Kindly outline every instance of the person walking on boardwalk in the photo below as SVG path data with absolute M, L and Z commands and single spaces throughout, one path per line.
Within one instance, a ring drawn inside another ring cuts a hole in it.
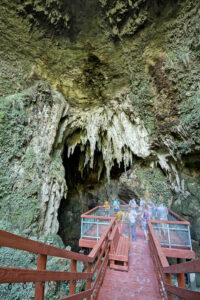
M 135 198 L 133 197 L 129 202 L 129 208 L 134 208 L 137 204 Z
M 159 203 L 158 207 L 157 208 L 157 216 L 158 220 L 163 221 L 167 221 L 168 219 L 168 210 L 166 206 L 165 207 L 163 203 Z M 165 223 L 160 223 L 159 226 L 160 226 L 160 230 L 159 235 L 160 239 L 165 239 L 165 236 L 167 232 L 167 227 Z
M 144 208 L 146 204 L 146 200 L 145 200 L 141 198 L 140 201 L 140 207 Z
M 149 217 L 148 206 L 147 203 L 144 208 L 144 209 L 142 217 L 142 230 L 143 228 L 145 238 L 145 242 L 147 242 L 148 238 L 148 221 Z
M 158 220 L 168 220 L 168 210 L 166 206 L 165 207 L 163 203 L 159 203 L 159 205 L 157 209 Z
M 114 216 L 117 217 L 118 217 L 118 215 L 120 208 L 120 202 L 118 200 L 114 200 L 113 204 L 114 208 Z
M 152 220 L 156 219 L 156 207 L 153 202 L 149 202 L 148 205 L 149 219 L 153 219 Z
M 130 224 L 131 232 L 132 241 L 136 241 L 136 229 L 137 215 L 136 208 L 138 206 L 134 206 L 136 207 L 133 207 L 130 209 L 129 216 L 129 220 Z
M 109 217 L 110 215 L 110 206 L 108 200 L 106 200 L 104 204 L 105 210 L 105 216 Z
M 144 208 L 146 204 L 146 201 L 142 199 L 140 199 L 140 204 L 138 208 L 138 221 L 141 228 L 142 228 L 142 224 L 143 214 Z

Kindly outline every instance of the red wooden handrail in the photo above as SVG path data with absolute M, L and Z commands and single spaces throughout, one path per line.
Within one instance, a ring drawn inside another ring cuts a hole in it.
M 168 267 L 165 267 L 164 270 L 165 273 L 176 273 L 174 274 L 183 273 L 200 273 L 200 259 L 196 260 L 194 260 L 187 262 L 179 264 L 172 265 Z
M 23 269 L 15 268 L 7 268 L 1 267 L 0 270 L 0 283 L 10 283 L 31 282 L 35 282 L 56 281 L 74 280 L 83 279 L 87 279 L 92 278 L 92 273 L 85 273 L 77 272 L 71 273 L 73 272 L 52 271 L 47 271 Z
M 81 217 L 85 216 L 86 215 L 90 214 L 94 211 L 99 209 L 97 208 L 100 208 L 100 206 L 97 206 L 88 211 L 82 214 Z
M 81 213 L 81 217 L 86 217 L 86 218 L 88 217 L 95 218 L 93 217 L 98 218 L 101 216 L 92 215 L 90 214 L 96 210 L 98 210 L 100 208 L 105 208 L 105 206 L 96 206 L 96 207 L 82 214 Z M 101 218 L 110 219 L 112 219 L 112 217 L 106 217 L 102 216 Z M 129 207 L 129 205 L 120 205 L 120 207 Z M 114 207 L 114 205 L 109 205 L 109 207 Z
M 92 260 L 88 256 L 74 252 L 66 250 L 53 246 L 49 245 L 26 238 L 17 235 L 1 230 L 0 231 L 0 246 L 3 246 L 17 249 L 35 253 L 40 254 L 53 256 L 71 259 L 73 259 L 85 262 L 91 262 Z
M 166 257 L 163 252 L 162 249 L 162 248 L 158 240 L 155 232 L 151 223 L 152 222 L 148 222 L 149 234 L 152 238 L 154 245 L 156 251 L 159 259 L 161 263 L 163 268 L 169 266 L 169 264 Z
M 157 223 L 161 224 L 159 223 L 164 224 L 162 223 L 167 224 L 174 224 L 185 225 L 189 225 L 191 224 L 187 221 L 176 221 L 162 220 L 148 220 L 152 222 L 150 223 Z
M 185 223 L 186 220 L 174 212 L 170 209 L 168 209 L 169 213 L 171 214 L 176 218 L 181 221 L 184 221 Z
M 88 300 L 92 297 L 93 300 L 97 298 L 99 289 L 104 276 L 108 261 L 110 241 L 116 222 L 116 218 L 110 217 L 104 217 L 87 215 L 100 207 L 97 207 L 82 215 L 82 217 L 105 219 L 111 220 L 109 224 L 99 240 L 91 251 L 88 256 L 59 248 L 18 236 L 14 234 L 0 230 L 0 246 L 3 246 L 36 253 L 38 253 L 37 270 L 31 270 L 15 268 L 0 268 L 0 283 L 36 282 L 35 291 L 35 300 L 44 300 L 44 285 L 41 285 L 41 282 L 70 280 L 70 295 L 61 299 L 64 300 L 76 299 L 75 300 L 86 298 Z M 194 261 L 182 264 L 171 266 L 169 266 L 166 255 L 158 240 L 155 232 L 151 223 L 167 223 L 174 224 L 189 225 L 189 223 L 182 218 L 170 211 L 170 213 L 181 221 L 163 221 L 149 220 L 148 224 L 149 232 L 149 244 L 151 253 L 162 296 L 165 297 L 166 290 L 168 293 L 168 299 L 173 299 L 172 293 L 186 299 L 200 299 L 194 297 L 199 297 L 200 293 L 188 291 L 184 288 L 184 278 L 183 273 L 200 272 L 200 261 Z M 65 258 L 71 260 L 71 272 L 55 271 L 50 271 L 46 270 L 47 255 Z M 87 280 L 86 290 L 77 294 L 76 293 L 76 280 L 83 280 Z M 87 272 L 77 272 L 77 261 L 79 261 L 87 263 Z M 178 277 L 179 287 L 172 286 L 171 279 L 171 273 L 177 273 Z M 97 270 L 97 274 L 93 284 L 92 281 L 93 277 Z M 186 296 L 183 295 L 184 290 Z
M 118 228 L 118 226 L 116 225 L 113 230 L 109 238 L 110 241 L 113 240 L 113 239 Z
M 61 299 L 82 299 L 86 297 L 89 300 L 92 294 L 92 299 L 96 299 L 100 286 L 100 282 L 102 281 L 105 270 L 108 263 L 109 243 L 110 245 L 109 237 L 114 227 L 116 220 L 115 218 L 109 218 L 110 222 L 103 234 L 88 256 L 59 248 L 25 238 L 2 230 L 0 230 L 0 246 L 3 246 L 31 252 L 38 254 L 37 270 L 33 270 L 16 268 L 0 268 L 0 283 L 10 283 L 31 282 L 35 282 L 35 300 L 44 300 L 44 285 L 41 285 L 41 282 L 52 281 L 61 281 L 70 280 L 70 295 Z M 65 258 L 71 260 L 71 272 L 55 271 L 50 271 L 46 270 L 46 265 L 47 255 Z M 76 280 L 80 280 L 82 279 L 87 280 L 86 291 L 76 294 Z M 87 272 L 76 272 L 76 265 L 77 261 L 86 262 L 87 264 Z M 92 279 L 96 271 L 98 272 L 92 287 Z
M 163 268 L 169 266 L 166 256 L 163 254 L 161 245 L 160 244 L 158 240 L 155 232 L 151 223 L 151 221 L 148 221 L 149 241 L 150 252 L 151 254 L 155 269 L 156 276 L 158 281 L 160 293 L 162 298 L 164 299 L 166 298 L 165 295 L 166 293 L 164 287 L 164 277 Z
M 89 215 L 81 215 L 82 218 L 89 218 L 96 219 L 107 220 L 111 220 L 114 218 L 112 217 L 99 216 Z
M 184 288 L 174 286 L 167 284 L 165 284 L 165 288 L 170 294 L 175 295 L 181 298 L 181 299 L 190 300 L 199 300 L 200 298 L 200 292 L 199 292 L 188 290 Z
M 192 291 L 186 289 L 184 273 L 200 273 L 200 260 L 195 260 L 188 262 L 169 266 L 164 250 L 161 246 L 158 240 L 152 225 L 156 221 L 152 220 L 148 220 L 149 242 L 151 255 L 153 260 L 158 281 L 160 286 L 161 296 L 166 299 L 166 292 L 168 292 L 168 300 L 173 300 L 173 295 L 179 296 L 182 299 L 191 300 L 195 300 L 200 299 L 200 292 Z M 171 274 L 174 273 L 178 275 L 178 287 L 172 285 Z M 185 220 L 182 218 L 179 224 L 186 224 Z M 161 221 L 155 223 L 169 223 L 169 221 L 165 222 Z M 175 221 L 171 221 L 173 224 L 178 223 Z
M 114 227 L 115 221 L 116 223 L 116 218 L 112 218 L 112 220 L 110 224 L 103 233 L 97 244 L 95 245 L 89 254 L 88 257 L 93 260 L 95 259 L 97 255 L 100 248 L 101 248 L 104 241 L 106 237 L 109 237 L 109 233 L 111 232 Z
M 88 290 L 78 293 L 80 294 L 76 294 L 69 296 L 59 299 L 60 300 L 80 300 L 84 298 L 89 297 L 91 296 L 93 292 L 93 288 Z
M 181 247 L 181 249 L 173 248 L 162 248 L 162 250 L 163 252 L 166 257 L 177 258 L 194 259 L 195 259 L 195 255 L 194 251 L 190 250 L 186 250 Z

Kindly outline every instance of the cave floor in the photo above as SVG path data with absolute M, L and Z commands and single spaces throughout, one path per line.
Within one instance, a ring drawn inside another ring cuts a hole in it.
M 131 246 L 129 254 L 129 272 L 124 272 L 115 270 L 111 270 L 109 267 L 107 268 L 103 283 L 99 293 L 98 300 L 122 300 L 126 299 L 143 300 L 156 300 L 161 298 L 152 259 L 151 259 L 149 247 L 144 241 L 144 235 L 141 229 L 137 227 L 136 234 L 136 242 L 131 242 Z

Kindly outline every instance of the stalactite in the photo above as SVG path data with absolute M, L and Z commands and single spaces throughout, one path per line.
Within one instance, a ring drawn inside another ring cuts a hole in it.
M 149 138 L 148 133 L 142 122 L 139 118 L 130 119 L 130 117 L 123 109 L 107 108 L 107 111 L 101 107 L 96 107 L 89 111 L 77 112 L 73 111 L 73 120 L 69 120 L 66 128 L 66 132 L 70 132 L 71 124 L 73 124 L 73 131 L 70 135 L 64 134 L 68 148 L 68 158 L 73 154 L 76 147 L 79 146 L 85 157 L 84 162 L 82 161 L 78 168 L 82 174 L 84 168 L 89 164 L 91 170 L 94 166 L 94 155 L 96 150 L 102 153 L 102 158 L 103 162 L 99 164 L 98 179 L 105 164 L 108 183 L 110 180 L 110 172 L 116 160 L 119 167 L 122 162 L 124 165 L 125 169 L 132 164 L 132 157 L 135 155 L 144 158 L 150 155 L 149 142 Z

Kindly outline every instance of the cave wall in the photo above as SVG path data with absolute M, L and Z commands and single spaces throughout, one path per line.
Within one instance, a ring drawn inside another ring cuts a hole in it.
M 21 231 L 28 229 L 29 233 L 36 234 L 42 229 L 46 228 L 47 233 L 54 233 L 58 231 L 57 212 L 61 199 L 66 194 L 67 188 L 64 178 L 64 168 L 59 154 L 59 150 L 54 151 L 53 147 L 57 132 L 60 120 L 66 114 L 68 106 L 62 95 L 57 92 L 52 91 L 48 83 L 38 81 L 37 84 L 23 92 L 2 98 L 0 103 L 1 113 L 1 133 L 0 137 L 1 147 L 1 187 L 0 191 L 1 195 L 1 207 L 0 211 L 1 221 L 1 226 L 8 230 L 20 229 Z
M 77 1 L 12 1 L 2 0 L 0 4 L 0 45 L 0 84 L 1 110 L 0 114 L 1 170 L 2 179 L 0 183 L 1 203 L 0 213 L 4 228 L 11 231 L 16 227 L 22 230 L 29 228 L 34 232 L 57 233 L 59 229 L 58 214 L 61 201 L 70 201 L 68 214 L 73 211 L 75 200 L 81 209 L 77 211 L 77 215 L 90 204 L 86 201 L 90 193 L 99 204 L 106 195 L 105 185 L 125 202 L 133 192 L 138 197 L 152 198 L 156 203 L 160 198 L 176 211 L 192 222 L 192 237 L 200 241 L 199 217 L 200 203 L 199 193 L 200 109 L 199 67 L 200 53 L 199 22 L 200 10 L 198 1 L 155 1 L 153 5 L 151 1 Z M 62 162 L 66 146 L 68 150 L 68 159 L 72 158 L 77 148 L 81 149 L 82 157 L 79 167 L 81 172 L 99 177 L 100 181 L 95 183 L 90 191 L 88 186 L 80 183 L 76 189 L 71 186 L 68 196 L 66 177 L 68 166 Z M 124 168 L 118 184 L 110 177 L 110 172 L 115 165 L 119 168 L 124 163 Z M 96 150 L 101 153 L 98 168 L 94 170 Z

